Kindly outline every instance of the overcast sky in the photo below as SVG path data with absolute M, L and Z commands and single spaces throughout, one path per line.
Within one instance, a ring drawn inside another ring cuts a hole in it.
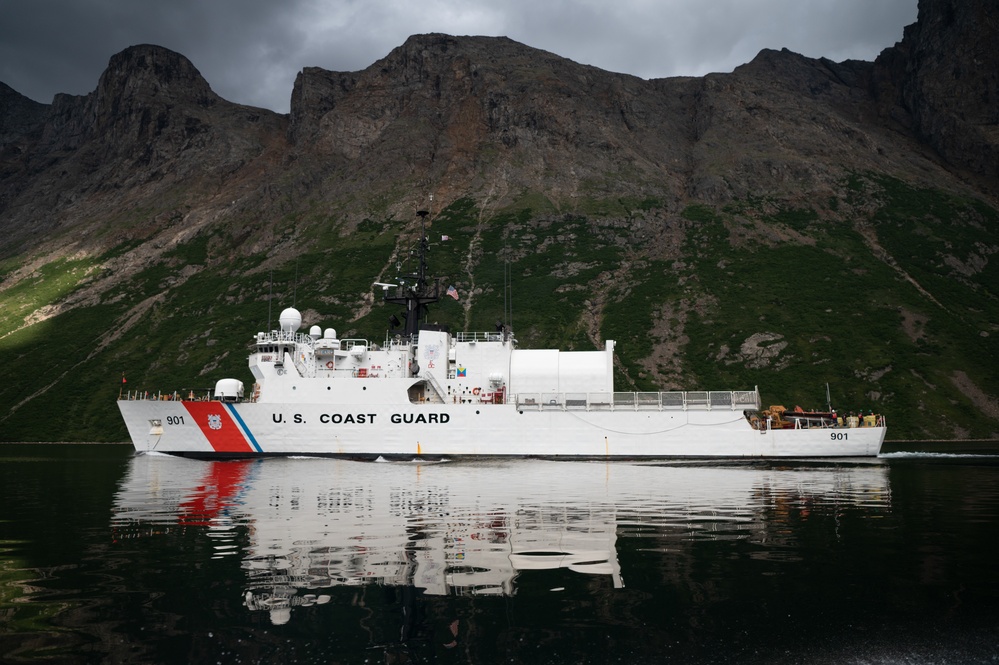
M 917 20 L 917 0 L 267 0 L 0 0 L 0 80 L 35 101 L 50 103 L 55 93 L 86 94 L 93 91 L 111 56 L 129 46 L 146 42 L 166 47 L 188 56 L 218 94 L 231 101 L 287 112 L 295 76 L 303 67 L 316 66 L 335 71 L 362 70 L 417 33 L 504 36 L 587 65 L 648 78 L 727 72 L 752 59 L 762 48 L 787 49 L 815 58 L 873 60 L 881 50 L 901 40 L 903 27 Z

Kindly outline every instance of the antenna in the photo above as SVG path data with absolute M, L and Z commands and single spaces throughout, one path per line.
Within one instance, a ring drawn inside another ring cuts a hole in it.
M 387 291 L 395 284 L 386 288 L 385 283 L 378 283 L 386 292 L 384 298 L 385 302 L 405 306 L 403 330 L 398 331 L 413 339 L 419 332 L 420 322 L 428 315 L 428 305 L 440 301 L 440 287 L 439 280 L 428 276 L 427 256 L 430 245 L 426 231 L 428 211 L 420 210 L 416 213 L 421 219 L 421 230 L 416 249 L 410 251 L 410 256 L 417 259 L 417 266 L 414 272 L 399 275 L 396 280 L 401 288 L 391 297 Z
M 508 259 L 504 264 L 504 306 L 503 317 L 506 322 L 506 328 L 504 332 L 504 340 L 507 334 L 512 334 L 512 280 L 512 274 Z
M 512 287 L 512 268 L 509 267 L 509 262 L 507 262 L 508 270 L 507 269 L 508 277 L 508 285 L 510 305 L 509 306 L 509 325 L 512 337 L 513 323 L 513 310 Z
M 269 283 L 268 306 L 268 318 L 267 329 L 268 331 L 272 330 L 271 323 L 272 325 L 272 304 L 273 282 L 273 268 L 271 268 L 270 273 Z

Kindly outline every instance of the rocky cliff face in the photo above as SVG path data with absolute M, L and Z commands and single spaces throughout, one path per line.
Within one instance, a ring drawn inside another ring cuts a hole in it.
M 284 118 L 264 110 L 235 105 L 219 98 L 186 57 L 156 46 L 136 46 L 113 56 L 95 91 L 85 96 L 57 95 L 50 107 L 21 112 L 20 132 L 11 138 L 17 152 L 4 151 L 0 227 L 6 237 L 4 254 L 22 250 L 62 235 L 63 230 L 86 228 L 84 235 L 105 235 L 109 221 L 121 216 L 127 208 L 141 206 L 158 197 L 169 196 L 201 205 L 218 189 L 219 182 L 241 172 L 276 142 L 283 149 Z M 113 234 L 101 241 L 105 245 L 122 239 Z M 184 194 L 170 193 L 180 187 Z
M 6 150 L 17 150 L 16 145 L 30 135 L 31 131 L 41 124 L 47 111 L 46 105 L 38 103 L 20 94 L 5 84 L 0 83 L 0 142 Z
M 999 51 L 996 47 L 996 37 L 999 33 L 999 18 L 995 3 L 988 0 L 921 0 L 918 22 L 906 28 L 902 42 L 884 51 L 875 62 L 875 94 L 885 115 L 896 121 L 938 152 L 947 162 L 991 179 L 999 175 Z
M 754 193 L 808 197 L 831 189 L 844 172 L 873 169 L 939 182 L 941 171 L 966 171 L 995 180 L 999 142 L 995 37 L 996 10 L 987 2 L 922 1 L 919 22 L 907 28 L 904 39 L 872 63 L 815 61 L 786 51 L 767 51 L 731 74 L 647 81 L 590 68 L 503 38 L 459 38 L 442 35 L 417 35 L 364 71 L 347 74 L 306 67 L 295 81 L 290 117 L 232 104 L 218 97 L 187 58 L 154 46 L 135 46 L 113 57 L 93 94 L 77 97 L 60 94 L 50 107 L 30 102 L 8 88 L 0 91 L 4 110 L 0 224 L 7 238 L 5 255 L 51 239 L 56 229 L 110 216 L 181 187 L 182 204 L 195 208 L 214 196 L 229 200 L 233 215 L 252 210 L 271 215 L 306 199 L 330 203 L 350 197 L 358 219 L 371 208 L 366 198 L 407 190 L 420 197 L 430 190 L 447 199 L 468 195 L 503 206 L 526 190 L 541 192 L 561 210 L 590 195 L 654 196 L 678 206 L 692 199 L 716 203 Z M 280 179 L 270 170 L 284 164 Z
M 352 178 L 373 186 L 380 180 L 406 181 L 414 176 L 454 191 L 490 191 L 501 196 L 527 188 L 539 189 L 554 200 L 568 205 L 589 186 L 630 195 L 655 195 L 679 202 L 690 198 L 719 201 L 753 192 L 776 192 L 799 187 L 824 187 L 848 165 L 853 169 L 888 168 L 905 169 L 914 148 L 878 121 L 874 100 L 862 89 L 872 74 L 871 63 L 834 63 L 804 58 L 787 51 L 763 51 L 754 61 L 731 74 L 648 81 L 583 66 L 501 38 L 456 38 L 443 35 L 414 36 L 383 60 L 356 74 L 337 74 L 314 69 L 304 71 L 295 83 L 290 139 L 300 153 L 317 153 L 351 166 Z
M 769 49 L 731 73 L 648 81 L 581 65 L 506 39 L 418 35 L 359 73 L 305 68 L 295 82 L 289 116 L 230 103 L 216 95 L 188 59 L 158 46 L 134 46 L 112 57 L 94 92 L 39 105 L 0 85 L 0 347 L 28 359 L 49 342 L 32 336 L 52 320 L 92 343 L 72 371 L 23 395 L 0 386 L 0 403 L 16 404 L 0 421 L 10 432 L 52 388 L 89 381 L 109 363 L 128 362 L 157 378 L 179 363 L 189 376 L 210 373 L 226 360 L 208 349 L 228 336 L 235 310 L 259 311 L 260 276 L 285 272 L 285 291 L 309 290 L 350 327 L 382 317 L 368 287 L 405 257 L 413 210 L 429 206 L 451 227 L 452 247 L 439 250 L 464 297 L 453 316 L 467 324 L 494 320 L 495 262 L 502 259 L 537 286 L 518 328 L 523 341 L 573 346 L 613 336 L 623 356 L 619 379 L 634 387 L 691 387 L 694 382 L 755 384 L 757 371 L 777 373 L 793 393 L 821 372 L 856 378 L 866 399 L 919 414 L 964 405 L 984 415 L 978 425 L 954 424 L 949 433 L 987 432 L 999 412 L 999 378 L 984 369 L 969 375 L 963 368 L 999 353 L 994 258 L 999 252 L 997 202 L 996 6 L 988 0 L 921 0 L 918 22 L 874 62 L 832 62 Z M 764 367 L 751 357 L 752 340 L 767 340 Z M 912 429 L 942 435 L 937 421 Z

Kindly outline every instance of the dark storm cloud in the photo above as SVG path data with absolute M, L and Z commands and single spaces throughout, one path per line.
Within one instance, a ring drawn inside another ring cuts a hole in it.
M 870 59 L 902 37 L 902 28 L 916 19 L 916 0 L 512 0 L 505 2 L 474 0 L 429 0 L 418 2 L 395 0 L 173 0 L 166 2 L 135 0 L 0 0 L 0 80 L 33 99 L 48 103 L 56 92 L 85 94 L 93 90 L 110 57 L 130 45 L 152 42 L 188 56 L 218 94 L 229 100 L 286 112 L 296 72 L 309 65 L 348 72 L 366 67 L 405 41 L 410 34 L 437 32 L 460 35 L 503 35 L 579 62 L 647 78 L 727 71 L 752 59 L 761 48 L 787 48 L 811 57 Z

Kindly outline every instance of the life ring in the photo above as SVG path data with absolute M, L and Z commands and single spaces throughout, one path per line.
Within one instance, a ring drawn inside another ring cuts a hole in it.
M 326 367 L 329 369 L 333 369 L 334 367 L 335 366 L 333 361 L 329 361 L 326 363 Z
M 477 387 L 472 390 L 472 394 L 477 396 L 478 395 L 479 395 L 481 391 L 479 387 Z

